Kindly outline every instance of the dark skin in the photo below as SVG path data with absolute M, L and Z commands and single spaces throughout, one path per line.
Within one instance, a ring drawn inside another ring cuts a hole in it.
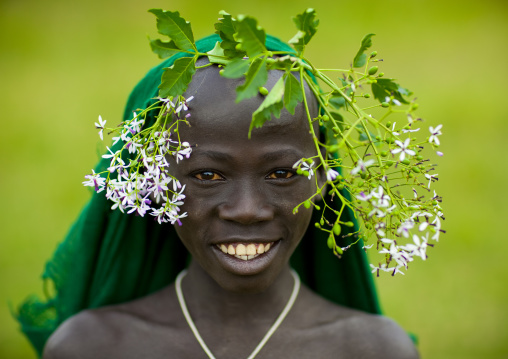
M 260 129 L 255 129 L 250 140 L 247 136 L 251 115 L 262 100 L 261 96 L 238 104 L 234 103 L 237 82 L 221 78 L 216 67 L 211 67 L 197 71 L 187 93 L 196 97 L 190 104 L 191 126 L 180 126 L 181 139 L 197 146 L 189 158 L 170 165 L 172 173 L 186 185 L 184 210 L 189 214 L 177 229 L 177 233 L 193 257 L 182 287 L 189 311 L 202 337 L 216 358 L 247 358 L 269 329 L 288 301 L 294 282 L 287 262 L 309 225 L 311 212 L 301 207 L 297 215 L 292 214 L 293 208 L 314 193 L 323 176 L 310 180 L 295 173 L 291 166 L 300 158 L 313 156 L 317 153 L 310 135 L 304 107 L 300 104 L 294 116 L 286 112 Z M 207 358 L 184 319 L 173 284 L 158 292 L 132 302 L 79 313 L 62 324 L 46 344 L 43 359 L 68 358 Z M 353 310 L 329 302 L 302 286 L 295 304 L 282 324 L 260 352 L 256 358 L 417 358 L 418 354 L 406 333 L 390 319 Z M 262 244 L 272 243 L 271 249 L 255 258 L 245 261 L 222 252 L 219 245 Z M 269 89 L 281 75 L 272 71 L 268 84 Z M 315 104 L 310 100 L 310 112 L 316 113 Z

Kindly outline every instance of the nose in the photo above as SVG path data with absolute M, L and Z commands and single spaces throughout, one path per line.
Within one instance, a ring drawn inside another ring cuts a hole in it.
M 258 185 L 253 183 L 247 183 L 243 182 L 231 190 L 227 198 L 219 207 L 219 217 L 224 220 L 236 222 L 242 224 L 251 224 L 266 221 L 271 221 L 274 217 L 274 207 L 270 204 L 268 199 L 269 195 L 266 190 L 263 190 L 262 185 Z

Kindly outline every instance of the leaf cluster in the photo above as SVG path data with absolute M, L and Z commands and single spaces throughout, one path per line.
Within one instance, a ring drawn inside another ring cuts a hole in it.
M 226 78 L 244 80 L 236 89 L 236 102 L 259 96 L 264 99 L 253 113 L 249 133 L 273 118 L 278 118 L 284 109 L 292 115 L 299 104 L 308 109 L 304 83 L 319 103 L 320 113 L 315 119 L 306 110 L 310 130 L 317 148 L 323 149 L 315 157 L 299 161 L 298 171 L 307 176 L 311 173 L 310 166 L 315 162 L 326 171 L 328 191 L 333 196 L 339 197 L 342 207 L 339 212 L 325 203 L 325 209 L 334 213 L 333 220 L 329 221 L 324 216 L 315 226 L 331 234 L 328 244 L 335 254 L 339 256 L 350 247 L 337 246 L 341 226 L 350 224 L 340 222 L 342 212 L 350 207 L 363 222 L 362 228 L 354 233 L 356 242 L 369 237 L 365 233 L 377 236 L 377 246 L 383 248 L 385 244 L 379 236 L 385 230 L 386 236 L 401 237 L 398 233 L 402 221 L 414 218 L 415 208 L 441 213 L 435 204 L 436 196 L 423 200 L 422 196 L 414 200 L 401 194 L 399 188 L 410 185 L 419 188 L 427 188 L 421 178 L 435 169 L 419 156 L 424 144 L 431 141 L 416 142 L 411 133 L 419 130 L 413 128 L 415 104 L 410 91 L 378 71 L 376 52 L 366 53 L 372 46 L 373 32 L 363 38 L 349 69 L 318 69 L 304 57 L 305 49 L 316 33 L 319 22 L 314 9 L 308 9 L 293 18 L 297 33 L 288 41 L 295 49 L 291 51 L 269 51 L 266 47 L 266 33 L 254 17 L 241 15 L 235 18 L 223 10 L 214 28 L 220 39 L 208 53 L 202 53 L 197 50 L 190 24 L 176 12 L 151 9 L 157 20 L 157 27 L 160 34 L 168 37 L 168 41 L 150 40 L 151 49 L 161 58 L 181 54 L 171 67 L 165 69 L 159 88 L 160 97 L 169 101 L 184 94 L 196 70 L 196 59 L 205 55 L 210 63 L 221 67 L 221 75 Z M 282 75 L 269 91 L 265 88 L 270 70 L 283 71 Z M 387 120 L 389 116 L 402 116 L 408 118 L 409 124 L 398 129 Z M 315 121 L 328 130 L 326 144 L 313 130 Z M 387 270 L 397 256 L 391 248 L 392 253 L 380 270 Z M 401 258 L 413 256 L 401 246 L 398 252 L 405 253 Z M 314 202 L 308 199 L 300 205 L 311 206 Z M 399 270 L 400 262 L 396 263 L 395 271 Z M 409 137 L 405 139 L 401 136 L 408 133 Z M 315 195 L 321 195 L 322 187 Z M 354 200 L 355 196 L 365 202 Z

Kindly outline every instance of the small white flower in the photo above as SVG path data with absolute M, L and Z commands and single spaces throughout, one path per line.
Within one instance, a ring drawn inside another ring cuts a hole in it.
M 181 111 L 182 110 L 187 111 L 188 109 L 187 103 L 191 101 L 191 100 L 195 97 L 191 96 L 190 97 L 183 101 L 179 103 L 179 106 L 175 109 L 175 113 L 179 114 Z
M 392 126 L 392 127 L 391 131 L 393 135 L 398 136 L 399 134 L 400 133 L 396 132 L 395 131 L 396 122 L 394 122 Z
M 309 175 L 308 174 L 308 179 L 310 180 L 314 174 L 313 165 L 314 167 L 314 161 L 311 161 L 310 165 L 307 161 L 303 160 L 305 159 L 299 159 L 293 166 L 293 168 L 298 168 L 299 166 L 301 170 L 304 171 L 308 171 Z
M 129 153 L 136 153 L 138 148 L 143 147 L 143 145 L 138 143 L 134 141 L 130 141 L 126 144 L 126 148 L 127 148 Z
M 105 178 L 103 178 L 98 174 L 95 173 L 93 169 L 92 170 L 92 174 L 90 175 L 86 175 L 85 178 L 89 180 L 81 183 L 85 186 L 89 186 L 94 187 L 96 192 L 99 193 L 103 191 L 104 190 L 105 182 Z
M 412 150 L 408 149 L 410 143 L 410 139 L 408 137 L 403 144 L 401 141 L 397 140 L 394 142 L 401 148 L 397 148 L 391 151 L 392 154 L 401 153 L 399 159 L 402 162 L 405 158 L 406 153 L 407 155 L 412 156 L 416 154 L 416 152 Z
M 421 260 L 426 260 L 427 256 L 426 255 L 427 242 L 425 237 L 422 237 L 423 241 L 420 241 L 420 237 L 417 235 L 413 235 L 413 240 L 414 244 L 407 244 L 407 245 L 403 247 L 403 249 L 409 252 L 413 255 L 419 256 L 423 259 Z
M 418 211 L 413 213 L 410 219 L 413 220 L 418 217 L 424 217 L 429 218 L 433 216 L 434 215 L 428 212 L 422 212 Z
M 435 218 L 432 222 L 432 223 L 434 226 L 436 232 L 435 233 L 432 237 L 431 239 L 438 241 L 439 241 L 440 230 L 441 228 L 441 223 L 440 219 L 438 215 L 437 214 Z
M 442 123 L 434 128 L 433 127 L 429 127 L 429 132 L 430 130 L 431 135 L 429 138 L 429 143 L 435 143 L 436 147 L 440 145 L 440 142 L 437 136 L 442 135 L 442 132 L 440 131 L 442 127 Z
M 409 232 L 414 226 L 414 222 L 410 221 L 406 221 L 402 223 L 401 223 L 400 227 L 397 229 L 397 233 L 400 234 L 402 234 L 404 237 L 409 238 Z
M 386 98 L 385 96 L 385 102 L 389 103 L 391 102 L 397 106 L 401 106 L 400 100 L 399 102 L 397 99 L 391 99 L 391 98 L 387 96 Z
M 120 152 L 118 151 L 114 153 L 112 151 L 107 145 L 106 147 L 107 149 L 110 154 L 101 155 L 103 156 L 101 157 L 106 159 L 115 157 Z
M 393 276 L 398 273 L 403 274 L 401 275 L 405 275 L 405 273 L 404 273 L 399 269 L 403 267 L 403 266 L 400 265 L 394 268 L 393 269 L 392 276 Z M 392 271 L 390 267 L 387 271 Z
M 167 109 L 170 110 L 170 109 L 175 107 L 173 103 L 171 102 L 169 98 L 164 98 L 158 97 L 159 100 L 164 103 Z
M 354 175 L 361 171 L 361 172 L 365 172 L 367 168 L 375 163 L 375 160 L 373 159 L 368 160 L 364 162 L 362 159 L 359 159 L 357 163 L 357 166 L 351 170 L 351 174 Z
M 182 160 L 184 156 L 187 158 L 189 158 L 192 151 L 192 148 L 188 142 L 182 142 L 181 145 L 183 148 L 175 153 L 177 163 L 180 161 L 178 160 Z
M 96 129 L 100 129 L 99 134 L 99 135 L 102 141 L 103 139 L 103 133 L 104 127 L 106 123 L 106 120 L 103 121 L 101 116 L 99 115 L 98 119 L 99 123 L 95 123 L 95 125 Z
M 385 215 L 387 214 L 380 209 L 381 208 L 375 207 L 373 209 L 368 215 L 369 218 L 373 216 L 375 213 L 378 218 L 380 218 L 387 216 Z
M 394 260 L 400 265 L 403 266 L 407 266 L 407 262 L 411 260 L 407 259 L 404 255 L 395 244 L 396 243 L 391 243 L 390 248 L 391 249 L 384 248 L 378 252 L 381 254 L 388 254 L 392 257 L 390 258 Z
M 402 129 L 402 133 L 408 133 L 417 132 L 421 129 L 419 128 L 417 129 Z
M 372 196 L 373 197 L 378 199 L 378 201 L 372 201 L 372 204 L 377 207 L 382 207 L 384 208 L 389 207 L 391 199 L 389 195 L 385 194 L 384 193 L 384 189 L 381 185 L 376 189 L 372 190 L 371 194 Z
M 362 201 L 367 201 L 371 199 L 372 197 L 372 195 L 371 194 L 367 195 L 362 191 L 362 192 L 359 193 L 361 194 L 357 194 L 356 197 L 358 199 Z
M 375 229 L 378 236 L 383 237 L 386 235 L 385 231 L 386 227 L 386 223 L 384 222 L 378 222 L 377 224 L 376 222 Z
M 430 188 L 431 182 L 437 179 L 434 178 L 438 176 L 438 174 L 431 175 L 427 174 L 425 174 L 425 176 L 428 180 L 429 178 L 428 188 Z
M 327 180 L 331 182 L 335 180 L 339 174 L 340 173 L 336 171 L 330 168 L 330 169 L 327 170 L 326 174 Z
M 377 273 L 377 276 L 379 276 L 379 271 L 383 271 L 385 272 L 387 271 L 386 264 L 384 263 L 377 266 L 372 265 L 374 264 L 370 264 L 370 266 L 372 270 L 371 272 L 373 273 Z
M 437 151 L 436 150 L 436 154 L 441 157 L 444 155 L 443 152 Z

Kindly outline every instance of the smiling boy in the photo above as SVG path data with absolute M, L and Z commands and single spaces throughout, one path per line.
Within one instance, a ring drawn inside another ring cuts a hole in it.
M 311 179 L 297 174 L 292 165 L 303 157 L 312 157 L 316 152 L 303 106 L 299 105 L 294 116 L 284 111 L 279 119 L 273 119 L 247 137 L 252 114 L 262 101 L 261 96 L 236 104 L 234 91 L 239 82 L 222 78 L 216 65 L 197 70 L 185 96 L 195 96 L 189 107 L 189 126 L 180 126 L 180 138 L 195 147 L 191 157 L 177 163 L 170 157 L 170 172 L 186 186 L 186 198 L 182 209 L 189 214 L 175 230 L 192 257 L 187 273 L 181 280 L 181 288 L 172 284 L 148 296 L 122 304 L 84 311 L 64 322 L 49 340 L 44 352 L 44 359 L 74 358 L 207 358 L 205 353 L 183 312 L 182 299 L 177 296 L 180 289 L 194 325 L 203 341 L 216 358 L 248 358 L 284 309 L 289 308 L 287 316 L 259 351 L 258 358 L 417 358 L 417 353 L 407 334 L 394 322 L 382 316 L 369 314 L 325 300 L 304 286 L 297 290 L 297 278 L 291 274 L 289 259 L 309 227 L 312 211 L 303 207 L 294 215 L 293 208 L 312 195 L 324 180 L 321 172 Z M 282 74 L 272 70 L 266 87 L 272 87 Z M 316 105 L 311 101 L 311 112 L 317 113 Z

